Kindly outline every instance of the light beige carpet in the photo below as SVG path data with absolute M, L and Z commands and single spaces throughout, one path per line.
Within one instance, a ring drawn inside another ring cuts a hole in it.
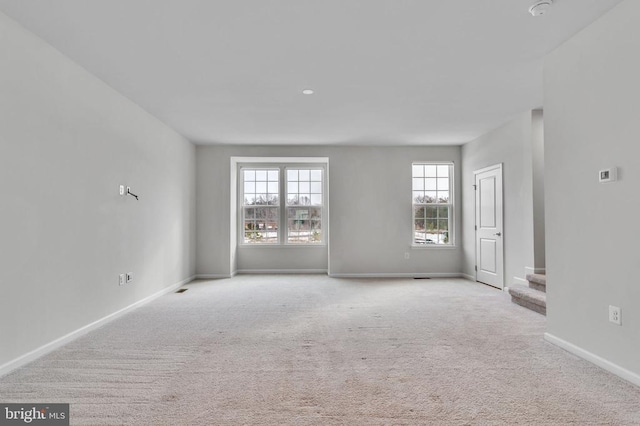
M 431 279 L 344 280 L 313 276 L 239 276 L 232 279 L 193 282 L 185 293 L 167 295 L 9 375 L 0 379 L 0 402 L 69 402 L 72 424 L 91 425 L 487 425 L 640 425 L 640 389 L 542 340 L 546 318 L 510 302 L 508 294 L 460 279 Z

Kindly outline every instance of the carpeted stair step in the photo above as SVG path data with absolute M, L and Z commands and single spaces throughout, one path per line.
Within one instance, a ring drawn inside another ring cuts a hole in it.
M 527 277 L 526 278 L 529 283 L 529 287 L 546 293 L 546 275 L 540 274 L 529 274 L 525 276 Z
M 541 314 L 546 315 L 546 295 L 545 293 L 523 285 L 519 285 L 515 284 L 508 288 L 513 302 Z

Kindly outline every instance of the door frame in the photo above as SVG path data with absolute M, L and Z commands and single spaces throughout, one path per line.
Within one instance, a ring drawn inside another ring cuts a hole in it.
M 503 163 L 497 163 L 474 171 L 474 224 L 474 232 L 475 272 L 475 281 L 478 282 L 478 268 L 479 261 L 478 244 L 478 196 L 477 179 L 478 175 L 484 173 L 496 170 L 499 172 L 500 180 L 500 184 L 501 208 L 500 213 L 502 225 L 500 244 L 502 245 L 502 249 L 500 250 L 502 257 L 500 262 L 501 266 L 501 273 L 502 281 L 499 286 L 494 286 L 495 287 L 504 290 L 505 286 L 505 266 L 504 243 L 504 182 Z M 492 284 L 484 283 L 484 284 L 493 286 Z

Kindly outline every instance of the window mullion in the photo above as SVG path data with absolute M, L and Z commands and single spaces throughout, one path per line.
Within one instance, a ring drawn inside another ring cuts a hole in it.
M 279 185 L 280 195 L 278 209 L 279 207 L 279 215 L 278 244 L 282 245 L 286 243 L 287 239 L 286 216 L 287 212 L 286 189 L 286 166 L 282 165 L 279 168 Z

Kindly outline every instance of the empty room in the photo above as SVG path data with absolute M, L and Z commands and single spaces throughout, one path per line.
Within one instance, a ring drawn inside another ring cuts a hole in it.
M 111 0 L 0 0 L 0 425 L 640 425 L 640 287 L 634 265 L 640 264 L 637 185 L 640 181 L 640 3 L 636 0 L 329 0 L 325 1 Z

